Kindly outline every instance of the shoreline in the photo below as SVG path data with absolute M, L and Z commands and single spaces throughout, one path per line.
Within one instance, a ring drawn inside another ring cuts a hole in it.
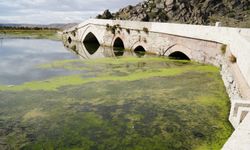
M 20 30 L 1 30 L 0 28 L 0 39 L 47 39 L 52 40 L 61 41 L 61 35 L 59 30 Z

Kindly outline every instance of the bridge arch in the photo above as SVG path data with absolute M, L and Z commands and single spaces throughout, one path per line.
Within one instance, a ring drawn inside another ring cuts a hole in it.
M 171 46 L 167 49 L 166 50 L 164 55 L 170 57 L 178 59 L 192 60 L 193 58 L 192 54 L 192 50 L 184 46 L 178 44 L 174 44 L 176 45 Z
M 68 43 L 71 44 L 72 40 L 73 39 L 69 36 L 67 39 Z
M 113 42 L 112 46 L 113 46 L 114 55 L 117 56 L 123 56 L 125 48 L 123 40 L 119 37 L 118 38 L 117 36 Z
M 136 42 L 132 45 L 132 46 L 130 50 L 133 51 L 135 51 L 135 49 L 139 47 L 143 48 L 146 53 L 147 51 L 147 47 L 148 45 L 142 42 L 138 41 Z M 137 50 L 138 50 L 139 49 L 137 49 Z
M 95 39 L 99 42 L 97 43 L 102 44 L 104 39 L 103 38 L 103 32 L 105 32 L 92 25 L 87 25 L 86 27 L 82 28 L 81 28 L 78 30 L 80 37 L 81 42 L 83 42 L 90 38 L 90 39 L 94 37 L 95 37 Z
M 138 46 L 134 49 L 134 53 L 138 56 L 141 57 L 139 56 L 144 56 L 146 52 L 146 51 L 143 46 Z
M 174 51 L 176 52 L 171 53 L 168 57 L 181 60 L 190 60 L 190 58 L 182 52 L 178 51 Z
M 85 45 L 85 48 L 88 52 L 91 56 L 92 55 L 99 49 L 100 45 L 100 44 L 98 40 L 95 35 L 91 32 L 89 32 L 85 37 L 83 41 L 84 47 Z
M 113 48 L 114 47 L 124 48 L 122 49 L 126 48 L 124 47 L 124 43 L 122 39 L 119 37 L 118 37 L 114 40 L 113 44 Z
M 89 32 L 85 37 L 83 40 L 83 43 L 91 43 L 100 45 L 100 44 L 96 36 L 91 32 Z

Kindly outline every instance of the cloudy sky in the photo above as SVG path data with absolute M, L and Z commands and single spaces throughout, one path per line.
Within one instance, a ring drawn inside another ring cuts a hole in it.
M 115 11 L 130 4 L 133 5 L 143 0 L 0 0 L 0 23 L 21 23 L 40 24 L 61 23 L 80 22 L 89 18 L 94 17 L 98 14 L 103 12 L 106 9 L 110 9 L 111 11 Z

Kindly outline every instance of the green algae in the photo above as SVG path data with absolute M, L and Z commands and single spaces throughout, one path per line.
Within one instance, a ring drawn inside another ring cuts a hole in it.
M 60 64 L 46 67 L 43 69 L 51 69 L 58 68 L 71 69 L 71 67 L 64 67 L 70 64 L 72 67 L 76 63 L 83 63 L 81 70 L 87 71 L 92 76 L 85 76 L 86 72 L 80 72 L 73 75 L 56 77 L 42 81 L 36 81 L 10 87 L 1 86 L 0 95 L 0 118 L 1 130 L 5 140 L 0 142 L 5 144 L 11 149 L 69 149 L 130 150 L 138 149 L 151 150 L 161 150 L 169 149 L 174 150 L 211 149 L 215 150 L 221 148 L 232 132 L 232 128 L 227 120 L 229 109 L 229 100 L 219 73 L 219 69 L 215 67 L 207 65 L 203 65 L 192 62 L 181 62 L 156 58 L 139 60 L 139 59 L 130 60 L 126 58 L 122 59 L 123 63 L 110 60 L 100 60 L 79 62 L 74 60 L 66 60 L 68 61 L 53 64 Z
M 0 90 L 9 90 L 13 91 L 28 90 L 56 90 L 61 87 L 63 86 L 72 85 L 79 85 L 91 82 L 98 82 L 107 80 L 110 81 L 130 81 L 144 79 L 152 77 L 171 76 L 173 76 L 193 70 L 193 71 L 206 72 L 213 72 L 218 70 L 217 68 L 209 66 L 198 66 L 192 69 L 192 67 L 185 67 L 166 69 L 152 70 L 140 72 L 135 72 L 130 74 L 126 76 L 110 76 L 109 74 L 105 75 L 106 74 L 102 75 L 92 78 L 83 78 L 80 74 L 76 75 L 64 76 L 60 77 L 56 77 L 42 81 L 38 81 L 28 82 L 20 85 L 8 87 L 9 86 L 0 86 Z
M 103 64 L 119 65 L 120 64 L 124 65 L 125 64 L 129 64 L 143 62 L 151 63 L 154 62 L 160 63 L 164 62 L 168 62 L 175 63 L 173 62 L 182 63 L 195 63 L 185 60 L 175 60 L 162 57 L 149 57 L 144 58 L 128 57 L 122 57 L 120 58 L 104 58 L 85 60 L 74 59 L 68 60 L 63 60 L 55 61 L 50 63 L 44 64 L 39 65 L 38 68 L 46 69 L 59 68 L 61 69 L 62 68 L 69 70 L 81 70 L 86 69 L 87 66 L 85 65 L 92 66 L 98 64 L 98 65 Z
M 91 82 L 110 81 L 131 81 L 144 79 L 153 77 L 172 76 L 178 75 L 189 71 L 196 72 L 194 71 L 203 72 L 218 72 L 218 68 L 213 66 L 205 65 L 200 65 L 200 64 L 183 60 L 172 60 L 160 57 L 144 58 L 137 58 L 130 57 L 126 58 L 116 59 L 112 58 L 91 60 L 84 61 L 76 60 L 66 60 L 56 61 L 49 64 L 43 64 L 39 66 L 39 68 L 46 69 L 54 69 L 58 68 L 62 69 L 84 71 L 84 73 L 81 73 L 65 76 L 54 77 L 46 80 L 40 81 L 34 81 L 21 84 L 22 85 L 10 86 L 0 85 L 0 91 L 8 90 L 12 91 L 31 90 L 56 90 L 61 87 L 71 85 L 79 85 Z M 166 68 L 163 67 L 167 64 Z
M 77 59 L 72 59 L 70 60 L 65 60 L 55 61 L 51 63 L 46 64 L 42 64 L 38 66 L 38 68 L 45 69 L 53 69 L 57 68 L 71 70 L 81 70 L 86 69 L 82 66 L 79 66 L 81 65 L 85 65 L 82 62 L 84 61 Z M 79 65 L 76 66 L 76 64 L 81 64 Z

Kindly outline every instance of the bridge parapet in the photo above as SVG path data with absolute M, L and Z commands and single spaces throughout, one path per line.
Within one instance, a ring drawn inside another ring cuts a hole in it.
M 233 100 L 231 104 L 231 108 L 230 113 L 229 120 L 235 129 L 236 128 L 239 126 L 246 116 L 250 111 L 250 100 Z

